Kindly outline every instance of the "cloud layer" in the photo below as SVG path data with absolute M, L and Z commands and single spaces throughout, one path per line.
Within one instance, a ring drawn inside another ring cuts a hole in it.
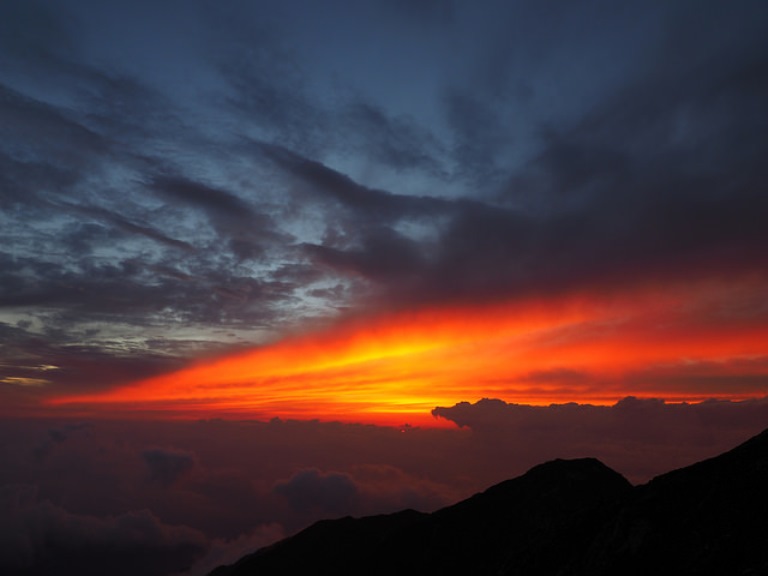
M 509 403 L 496 399 L 483 399 L 474 403 L 462 402 L 450 407 L 438 407 L 433 410 L 434 415 L 471 429 L 480 445 L 519 462 L 535 463 L 538 459 L 590 457 L 596 457 L 623 474 L 633 482 L 642 482 L 666 469 L 681 467 L 723 451 L 738 443 L 739 438 L 752 435 L 768 423 L 768 398 L 736 402 L 711 400 L 698 403 L 668 403 L 660 399 L 642 399 L 627 397 L 611 406 L 598 406 L 574 403 L 537 406 Z
M 232 562 L 244 554 L 293 533 L 322 518 L 381 514 L 409 508 L 424 511 L 436 510 L 552 458 L 597 457 L 635 483 L 725 451 L 762 430 L 768 420 L 768 401 L 764 399 L 738 402 L 723 401 L 683 404 L 629 397 L 611 406 L 572 404 L 533 406 L 488 399 L 435 409 L 435 415 L 462 426 L 451 428 L 388 428 L 348 424 L 277 420 L 271 422 L 183 421 L 55 421 L 36 419 L 0 421 L 0 451 L 5 465 L 0 470 L 0 569 L 8 573 L 46 574 L 50 573 L 183 574 L 202 576 L 219 564 Z

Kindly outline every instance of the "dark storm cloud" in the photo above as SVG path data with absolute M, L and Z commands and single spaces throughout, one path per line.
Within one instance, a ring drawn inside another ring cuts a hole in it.
M 760 158 L 767 151 L 756 135 L 768 119 L 765 111 L 756 116 L 752 110 L 744 114 L 740 96 L 763 100 L 768 94 L 765 87 L 751 94 L 740 94 L 724 106 L 728 119 L 708 135 L 674 135 L 675 130 L 693 131 L 711 125 L 721 111 L 708 110 L 685 119 L 675 117 L 685 113 L 676 106 L 649 111 L 644 104 L 633 110 L 632 102 L 617 103 L 614 111 L 600 113 L 571 132 L 551 135 L 545 152 L 531 165 L 530 179 L 515 182 L 510 191 L 521 196 L 524 204 L 530 199 L 532 212 L 542 214 L 541 239 L 535 245 L 547 270 L 563 269 L 570 260 L 573 272 L 586 278 L 615 275 L 632 277 L 639 273 L 665 275 L 684 269 L 696 273 L 732 268 L 760 269 L 759 256 L 768 243 L 762 222 L 768 211 L 763 185 L 766 170 Z M 633 134 L 626 147 L 621 144 L 623 134 Z M 737 160 L 732 157 L 733 148 L 743 149 Z
M 540 132 L 541 149 L 526 164 L 514 171 L 502 193 L 489 203 L 427 200 L 367 188 L 324 165 L 279 147 L 262 146 L 266 155 L 309 187 L 357 214 L 358 221 L 338 221 L 338 234 L 313 251 L 323 262 L 377 282 L 395 299 L 473 298 L 610 283 L 629 283 L 641 278 L 669 279 L 682 274 L 691 277 L 759 271 L 768 240 L 763 223 L 768 214 L 764 184 L 767 174 L 762 159 L 768 151 L 761 136 L 767 124 L 765 70 L 768 49 L 750 25 L 744 30 L 746 38 L 717 55 L 704 45 L 683 22 L 670 18 L 664 31 L 669 39 L 661 49 L 677 55 L 673 59 L 654 53 L 661 66 L 649 64 L 615 92 L 601 95 L 599 105 L 573 125 L 551 126 Z M 513 135 L 484 106 L 492 105 L 481 91 L 471 96 L 453 95 L 449 100 L 457 132 L 466 134 L 463 141 L 478 152 L 463 151 L 467 168 L 489 157 L 481 148 L 498 149 Z M 389 228 L 418 214 L 421 222 L 436 234 L 437 241 L 428 245 L 415 244 L 402 259 L 402 245 L 382 251 L 382 243 L 367 239 L 359 217 Z M 701 34 L 722 37 L 737 33 L 737 25 L 750 9 L 741 7 L 730 14 L 725 30 L 713 29 L 708 19 L 701 26 Z M 401 278 L 410 274 L 414 261 L 420 266 L 420 283 L 403 285 Z M 758 21 L 765 15 L 753 5 Z M 402 264 L 379 266 L 388 261 Z
M 400 282 L 412 282 L 423 272 L 422 257 L 417 243 L 389 228 L 381 227 L 365 231 L 360 240 L 360 247 L 344 250 L 326 246 L 318 246 L 308 245 L 306 248 L 315 261 L 344 274 L 359 275 L 369 280 L 384 281 L 393 287 Z
M 305 183 L 358 215 L 348 223 L 339 220 L 340 237 L 354 248 L 331 243 L 311 249 L 323 262 L 366 276 L 392 289 L 391 297 L 411 299 L 466 298 L 481 295 L 499 296 L 535 290 L 568 289 L 581 285 L 631 281 L 643 277 L 671 278 L 681 273 L 696 276 L 762 269 L 760 255 L 768 246 L 768 237 L 762 224 L 768 213 L 768 203 L 759 183 L 764 169 L 757 155 L 743 165 L 744 171 L 720 175 L 688 174 L 666 161 L 654 171 L 655 156 L 648 150 L 650 165 L 641 158 L 623 158 L 607 138 L 603 145 L 579 141 L 592 139 L 584 134 L 552 137 L 546 151 L 531 166 L 527 181 L 515 184 L 516 190 L 528 190 L 535 205 L 513 208 L 460 200 L 454 201 L 407 197 L 369 189 L 324 166 L 283 153 L 271 156 Z M 385 227 L 413 219 L 437 231 L 437 242 L 425 245 L 414 242 Z M 396 292 L 404 288 L 398 281 L 417 267 L 421 284 L 407 287 L 413 294 Z M 362 225 L 366 220 L 380 223 L 378 231 Z M 367 270 L 381 270 L 382 274 L 366 274 Z
M 742 71 L 712 70 L 705 89 L 683 94 L 664 99 L 645 93 L 668 93 L 666 86 L 652 85 L 637 93 L 625 93 L 572 129 L 548 133 L 543 151 L 512 179 L 501 205 L 456 201 L 453 210 L 442 208 L 443 219 L 435 218 L 439 241 L 422 268 L 422 284 L 414 295 L 417 299 L 512 294 L 533 290 L 566 289 L 586 284 L 631 282 L 640 278 L 715 275 L 764 270 L 762 254 L 768 249 L 768 234 L 763 223 L 768 217 L 768 196 L 765 192 L 766 170 L 763 159 L 768 151 L 761 136 L 768 121 L 768 112 L 762 102 L 768 101 L 768 86 L 758 81 L 766 62 L 747 63 Z M 362 247 L 353 258 L 373 264 L 382 257 L 376 249 Z M 375 213 L 395 221 L 403 212 L 388 211 L 389 203 Z M 371 202 L 385 203 L 382 196 L 364 195 Z M 395 270 L 392 278 L 394 288 L 402 271 Z M 355 190 L 347 183 L 334 190 Z M 386 285 L 386 277 L 376 279 Z
M 764 161 L 768 93 L 764 79 L 768 47 L 754 24 L 742 25 L 747 19 L 765 20 L 765 12 L 755 3 L 724 11 L 711 3 L 702 8 L 703 20 L 693 22 L 674 9 L 658 32 L 667 39 L 655 50 L 637 56 L 637 72 L 615 90 L 601 93 L 591 111 L 578 121 L 538 128 L 540 150 L 521 167 L 510 170 L 489 156 L 513 140 L 514 130 L 495 116 L 498 103 L 487 86 L 470 95 L 454 91 L 446 101 L 465 167 L 497 178 L 504 170 L 512 172 L 502 193 L 488 203 L 426 200 L 368 188 L 318 162 L 277 147 L 261 147 L 268 157 L 308 186 L 355 213 L 358 220 L 337 222 L 338 233 L 312 251 L 322 262 L 378 283 L 394 300 L 424 300 L 511 295 L 526 292 L 632 282 L 639 279 L 720 276 L 761 270 L 768 240 L 763 223 L 768 216 Z M 416 214 L 438 240 L 428 245 L 413 244 L 404 256 L 402 241 L 385 250 L 360 224 L 359 217 L 374 221 L 385 230 Z M 420 283 L 403 285 L 401 278 L 410 275 L 415 262 L 419 265 Z M 715 25 L 715 16 L 724 12 L 725 26 Z

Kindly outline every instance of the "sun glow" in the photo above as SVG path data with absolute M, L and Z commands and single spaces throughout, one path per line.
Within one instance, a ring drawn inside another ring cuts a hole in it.
M 194 364 L 183 370 L 94 395 L 59 397 L 51 403 L 129 410 L 148 410 L 200 416 L 313 418 L 398 425 L 405 422 L 435 425 L 429 414 L 433 407 L 486 397 L 536 404 L 573 401 L 609 404 L 628 394 L 694 401 L 710 397 L 744 398 L 768 393 L 768 326 L 728 311 L 722 296 L 734 293 L 720 285 L 699 285 L 695 290 L 646 288 L 609 297 L 584 295 L 477 306 L 434 308 L 348 321 L 318 333 L 294 337 L 239 354 Z

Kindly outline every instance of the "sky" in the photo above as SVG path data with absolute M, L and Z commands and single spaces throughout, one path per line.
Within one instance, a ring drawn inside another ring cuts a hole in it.
M 635 483 L 727 448 L 768 426 L 768 36 L 768 9 L 762 0 L 633 1 L 271 0 L 5 0 L 0 3 L 0 459 L 0 507 L 0 568 L 34 574 L 114 570 L 117 556 L 128 573 L 195 575 L 328 516 L 385 512 L 405 507 L 432 510 L 552 457 L 597 456 Z

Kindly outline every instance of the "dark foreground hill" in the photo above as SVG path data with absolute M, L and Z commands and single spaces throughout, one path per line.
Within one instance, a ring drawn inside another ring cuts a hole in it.
M 768 430 L 723 455 L 660 476 L 644 485 L 633 487 L 620 475 L 594 459 L 556 460 L 537 466 L 522 476 L 502 483 L 457 504 L 429 514 L 409 510 L 389 515 L 321 521 L 292 537 L 245 557 L 233 565 L 216 569 L 211 576 L 263 576 L 304 574 L 341 576 L 428 575 L 508 576 L 709 575 L 733 575 L 768 576 Z

